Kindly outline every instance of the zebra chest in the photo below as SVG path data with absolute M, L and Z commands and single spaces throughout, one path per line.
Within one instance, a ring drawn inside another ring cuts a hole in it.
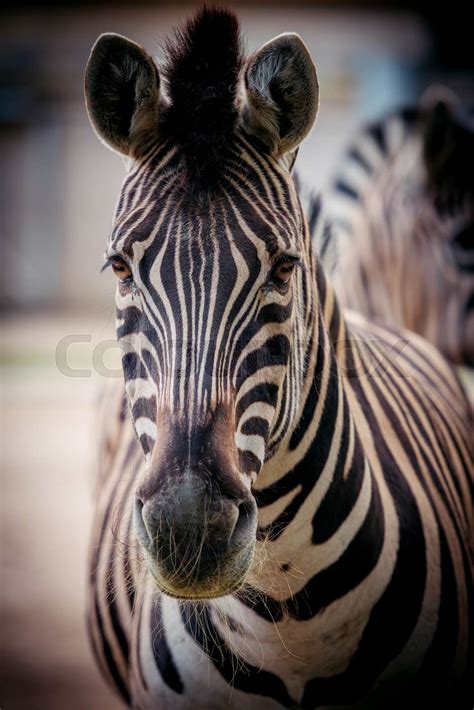
M 289 618 L 279 623 L 272 623 L 258 617 L 238 603 L 219 600 L 219 606 L 212 608 L 189 608 L 173 599 L 151 595 L 143 599 L 132 638 L 133 649 L 132 654 L 131 691 L 135 707 L 144 709 L 160 707 L 197 708 L 259 708 L 304 707 L 303 700 L 306 685 L 313 676 L 331 676 L 343 672 L 356 648 L 367 619 L 366 612 L 344 615 L 341 610 L 339 620 L 334 609 L 304 623 Z

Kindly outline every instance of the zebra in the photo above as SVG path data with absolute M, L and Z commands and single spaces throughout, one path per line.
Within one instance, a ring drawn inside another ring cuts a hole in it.
M 316 233 L 317 248 L 336 289 L 341 305 L 358 310 L 370 317 L 418 332 L 432 342 L 454 364 L 474 368 L 474 184 L 470 170 L 474 155 L 474 116 L 447 88 L 431 87 L 417 104 L 399 109 L 364 127 L 350 144 L 323 199 L 327 219 L 326 228 Z
M 343 312 L 316 256 L 291 172 L 298 147 L 313 126 L 319 102 L 317 71 L 299 35 L 283 33 L 244 58 L 236 15 L 226 10 L 202 9 L 167 41 L 160 66 L 136 43 L 116 34 L 102 34 L 92 49 L 85 76 L 86 105 L 93 128 L 104 143 L 125 157 L 128 165 L 104 259 L 117 276 L 117 336 L 122 352 L 124 387 L 115 380 L 102 400 L 99 466 L 91 544 L 88 628 L 98 665 L 126 704 L 134 708 L 235 708 L 398 707 L 398 702 L 450 701 L 450 707 L 464 707 L 471 648 L 472 437 L 469 408 L 455 374 L 435 348 L 418 335 L 385 329 L 357 314 Z

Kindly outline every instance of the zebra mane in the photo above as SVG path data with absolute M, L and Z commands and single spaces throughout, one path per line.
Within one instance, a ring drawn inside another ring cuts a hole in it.
M 236 16 L 228 10 L 204 7 L 166 42 L 164 65 L 162 69 L 170 102 L 163 116 L 164 131 L 177 142 L 183 150 L 187 168 L 198 181 L 210 184 L 217 176 L 218 167 L 229 136 L 236 124 L 238 114 L 236 104 L 239 77 L 243 59 L 239 26 Z

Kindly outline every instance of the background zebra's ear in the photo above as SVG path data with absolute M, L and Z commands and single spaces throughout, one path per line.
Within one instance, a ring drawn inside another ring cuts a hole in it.
M 436 171 L 445 161 L 455 148 L 456 141 L 455 130 L 455 114 L 458 104 L 458 100 L 454 93 L 444 87 L 435 86 L 428 89 L 422 97 L 420 103 L 424 116 L 424 159 L 429 172 Z
M 426 92 L 421 101 L 424 115 L 423 155 L 430 183 L 439 188 L 447 187 L 454 188 L 461 194 L 467 193 L 472 194 L 473 190 L 472 171 L 471 167 L 474 156 L 474 122 L 457 97 L 452 91 L 443 87 L 434 87 Z
M 87 111 L 92 125 L 99 138 L 114 150 L 122 154 L 136 156 L 146 149 L 147 142 L 156 135 L 158 120 L 159 92 L 159 74 L 154 62 L 139 45 L 117 34 L 109 33 L 100 36 L 92 49 L 85 73 L 85 95 Z
M 317 113 L 319 100 L 319 88 L 315 68 L 306 46 L 298 35 L 291 33 L 285 33 L 268 42 L 248 60 L 245 75 L 246 101 L 243 109 L 242 120 L 246 130 L 255 135 L 267 145 L 275 156 L 280 157 L 295 150 L 311 129 Z

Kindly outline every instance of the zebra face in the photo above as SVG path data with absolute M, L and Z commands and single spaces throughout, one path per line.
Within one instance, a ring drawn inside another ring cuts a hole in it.
M 245 138 L 235 139 L 219 190 L 196 203 L 182 187 L 183 163 L 175 146 L 161 146 L 145 166 L 138 164 L 126 180 L 107 257 L 117 275 L 117 336 L 122 350 L 125 385 L 136 431 L 147 461 L 147 476 L 138 489 L 135 514 L 138 534 L 155 566 L 153 571 L 162 589 L 185 597 L 192 571 L 194 595 L 198 586 L 208 594 L 218 594 L 223 579 L 239 584 L 252 560 L 258 516 L 250 485 L 292 423 L 299 403 L 300 378 L 304 368 L 304 283 L 309 267 L 301 210 L 290 173 L 270 158 L 262 158 Z M 141 194 L 146 215 L 132 206 L 134 191 L 129 189 L 141 173 L 140 185 L 150 184 L 150 194 Z M 269 173 L 279 188 L 271 200 L 265 188 Z M 194 569 L 187 555 L 201 548 L 199 563 Z M 161 173 L 166 175 L 166 187 L 158 189 Z M 253 163 L 257 158 L 266 171 L 256 170 Z
M 155 456 L 158 415 L 184 428 L 179 440 L 192 426 L 206 424 L 214 411 L 226 412 L 240 453 L 240 469 L 256 474 L 264 462 L 268 444 L 291 394 L 281 390 L 290 377 L 289 365 L 297 375 L 304 327 L 301 322 L 303 270 L 307 265 L 302 216 L 294 186 L 288 173 L 267 161 L 280 182 L 279 209 L 285 208 L 285 223 L 278 224 L 258 173 L 250 169 L 242 182 L 244 159 L 256 152 L 242 139 L 236 165 L 227 167 L 229 177 L 223 180 L 222 190 L 196 206 L 178 185 L 171 198 L 152 187 L 153 196 L 143 197 L 148 218 L 142 219 L 129 204 L 127 179 L 107 259 L 117 276 L 117 336 L 123 352 L 123 371 L 136 431 L 147 459 Z M 156 163 L 166 163 L 170 149 L 157 152 Z M 179 181 L 181 168 L 177 159 L 174 173 Z M 168 163 L 166 191 L 172 180 Z M 155 160 L 146 168 L 156 174 Z M 252 183 L 252 190 L 247 192 L 241 187 Z
M 290 171 L 298 145 L 315 120 L 318 90 L 314 67 L 303 43 L 294 35 L 280 35 L 243 64 L 234 16 L 203 11 L 168 47 L 167 96 L 161 97 L 159 71 L 142 49 L 115 34 L 101 37 L 93 50 L 86 75 L 86 100 L 95 131 L 111 146 L 130 157 L 130 167 L 120 196 L 106 257 L 117 276 L 117 337 L 122 349 L 125 384 L 134 426 L 146 459 L 146 471 L 137 488 L 134 506 L 134 526 L 159 589 L 179 598 L 219 597 L 240 587 L 251 564 L 256 541 L 257 509 L 251 488 L 257 474 L 289 430 L 297 411 L 304 367 L 306 302 L 312 261 L 307 231 Z

